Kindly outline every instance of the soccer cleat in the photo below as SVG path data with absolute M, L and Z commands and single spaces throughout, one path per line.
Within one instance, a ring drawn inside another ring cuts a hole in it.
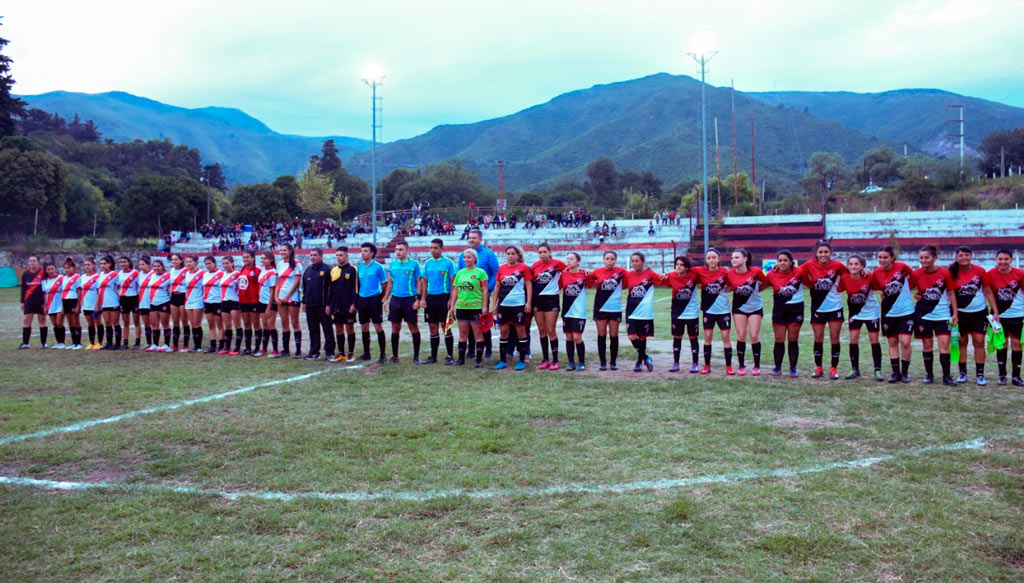
M 51 347 L 54 349 L 63 349 L 66 347 L 64 343 L 58 343 L 54 345 Z
M 40 346 L 41 349 L 48 349 L 49 347 L 49 345 L 45 343 L 42 343 Z
M 988 383 L 984 376 L 985 375 L 978 375 L 976 378 L 976 385 L 979 386 L 987 386 Z
M 281 357 L 286 358 L 291 356 L 290 351 L 286 349 L 281 351 L 280 352 Z
M 926 385 L 934 384 L 934 377 L 930 376 L 927 376 L 921 380 L 922 384 L 928 384 Z
M 340 354 L 334 358 L 332 362 L 346 362 L 347 358 L 345 354 Z
M 958 385 L 957 384 L 956 382 L 952 377 L 947 375 L 948 376 L 943 376 L 942 383 L 942 384 L 946 386 L 950 386 L 954 387 Z
M 495 370 L 500 370 L 504 369 L 508 366 L 506 362 L 502 360 L 497 363 L 494 367 Z
M 689 372 L 692 373 L 697 373 L 700 371 L 700 367 L 697 363 L 693 363 L 690 367 Z
M 29 349 L 30 347 L 30 345 L 25 343 L 19 345 L 19 349 Z
M 853 369 L 852 371 L 845 376 L 845 380 L 854 380 L 860 378 L 861 374 L 859 370 L 855 369 Z
M 303 358 L 300 352 L 296 351 L 292 356 L 293 359 L 301 359 Z
M 643 364 L 639 362 L 636 362 L 633 368 L 633 372 L 638 373 L 636 372 L 641 372 L 643 368 Z
M 998 379 L 997 384 L 1000 386 L 1006 386 L 1007 384 L 1007 378 L 1004 374 L 1003 376 L 999 376 Z
M 240 352 L 236 351 L 230 351 L 229 350 L 228 355 L 233 356 L 240 356 L 241 354 Z
M 558 362 L 553 362 L 549 367 L 550 372 L 551 371 L 555 371 L 559 370 L 560 367 Z
M 726 375 L 730 376 L 735 374 L 735 372 L 732 367 L 733 366 L 727 365 L 725 368 Z
M 246 348 L 242 350 L 241 355 L 244 356 L 249 356 L 252 354 L 252 350 L 248 348 Z
M 603 363 L 599 365 L 599 371 L 606 371 L 608 368 L 606 364 Z
M 670 372 L 677 372 L 681 369 L 678 362 L 673 362 L 670 366 L 668 370 Z
M 617 363 L 612 363 L 609 365 L 609 369 L 612 371 L 617 371 L 618 369 Z
M 205 354 L 212 355 L 218 354 L 218 352 L 216 348 L 210 347 L 205 352 Z
M 1024 386 L 1024 380 L 1021 379 L 1021 377 L 1013 377 L 1011 380 L 1011 384 L 1014 386 Z
M 584 363 L 580 363 L 577 367 L 577 371 L 584 371 L 585 369 L 585 365 Z
M 837 368 L 833 367 L 831 369 L 830 367 L 829 378 L 832 380 L 838 380 L 839 378 L 839 374 Z
M 885 380 L 881 370 L 877 369 L 875 370 L 874 371 L 874 378 L 876 382 L 882 382 Z
M 649 355 L 645 359 L 644 363 L 648 371 L 649 372 L 653 372 L 654 367 L 653 365 L 653 361 Z
M 539 371 L 540 370 L 547 370 L 550 366 L 551 363 L 547 360 L 545 360 L 537 367 Z
M 267 357 L 268 358 L 281 358 L 282 356 L 280 352 L 276 351 L 272 351 Z
M 782 372 L 781 368 L 777 367 L 772 369 L 771 375 L 776 377 L 781 376 Z
M 363 353 L 359 358 L 359 360 L 364 361 L 368 361 L 372 360 L 371 354 L 367 353 Z
M 170 352 L 170 348 L 165 344 L 166 345 L 161 345 L 157 348 L 157 352 L 164 353 Z
M 266 354 L 264 352 L 260 350 L 256 350 L 250 355 L 253 357 L 262 357 Z
M 456 360 L 452 358 L 454 357 L 449 356 L 445 358 L 444 364 L 448 366 L 454 365 L 455 361 Z
M 494 358 L 491 351 L 486 351 L 484 355 L 484 360 L 486 361 L 490 361 Z
M 967 381 L 967 373 L 960 373 L 957 379 L 957 383 L 960 384 L 965 384 Z
M 483 364 L 482 362 L 478 361 L 476 362 L 474 362 L 474 368 L 482 368 Z
M 319 354 L 315 354 L 311 353 L 305 356 L 303 360 L 312 361 L 320 360 L 320 358 Z
M 148 352 L 155 352 L 156 350 L 156 346 L 154 345 L 150 345 L 143 351 Z
M 576 370 L 576 366 L 574 362 L 571 361 L 567 364 L 566 369 L 568 371 L 574 371 Z
M 465 360 L 460 358 L 458 361 L 454 362 L 453 366 L 464 366 L 465 364 Z
M 140 343 L 138 342 L 137 342 L 132 346 L 132 350 L 139 350 L 142 348 Z M 126 348 L 127 347 L 127 343 L 125 343 Z
M 222 349 L 217 351 L 217 355 L 229 355 L 230 353 L 230 351 L 225 349 Z
M 396 363 L 396 364 L 400 362 L 400 360 L 398 356 L 392 356 L 390 360 L 391 363 Z
M 521 371 L 525 369 L 526 365 L 524 361 L 521 361 L 517 362 L 514 368 L 517 371 Z
M 414 358 L 413 363 L 415 365 L 425 364 L 424 363 L 424 361 L 422 361 L 418 358 Z
M 888 383 L 895 383 L 900 381 L 901 379 L 901 375 L 897 372 L 893 372 L 888 379 Z
M 434 357 L 428 357 L 426 360 L 417 362 L 420 364 L 433 364 L 437 363 L 437 359 Z
M 740 376 L 744 376 L 746 373 L 746 367 L 744 366 L 739 366 L 737 370 L 737 374 Z
M 760 368 L 755 366 L 756 367 L 753 367 L 751 372 L 752 376 L 760 376 L 761 372 Z
M 196 353 L 203 353 L 203 349 L 200 347 L 195 347 L 189 352 Z
M 799 377 L 799 373 L 797 368 L 796 367 L 792 367 L 789 374 L 790 378 L 797 378 Z
M 911 380 L 909 374 L 903 374 L 900 379 L 903 384 L 909 384 Z
M 383 355 L 381 355 L 378 360 L 378 363 L 381 364 L 385 364 L 387 361 L 386 357 Z
M 703 375 L 706 374 L 710 374 L 712 369 L 711 369 L 710 365 L 704 365 L 699 371 L 699 373 Z
M 475 359 L 475 351 L 471 350 L 469 351 L 467 351 L 466 358 L 471 359 Z
M 823 377 L 824 373 L 823 368 L 819 366 L 815 368 L 811 375 L 811 378 L 815 378 L 815 379 Z

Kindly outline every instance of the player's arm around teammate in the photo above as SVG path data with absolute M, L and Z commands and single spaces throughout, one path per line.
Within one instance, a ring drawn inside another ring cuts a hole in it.
M 772 376 L 781 376 L 784 357 L 788 355 L 789 375 L 792 379 L 799 376 L 797 365 L 799 357 L 799 335 L 804 319 L 803 269 L 796 265 L 792 253 L 784 249 L 778 252 L 775 264 L 767 275 L 773 289 L 772 325 L 774 338 L 774 345 L 773 349 L 774 365 Z
M 997 266 L 988 272 L 999 314 L 999 322 L 1008 338 L 1012 364 L 1011 382 L 1015 386 L 1024 386 L 1021 376 L 1022 354 L 1021 338 L 1024 321 L 1024 270 L 1012 267 L 1013 255 L 1009 250 L 1004 249 L 997 252 Z M 997 348 L 996 353 L 999 370 L 999 385 L 1005 385 L 1007 381 L 1007 345 L 1001 349 Z
M 745 249 L 740 248 L 733 251 L 731 258 L 733 269 L 727 273 L 727 282 L 733 296 L 732 314 L 737 335 L 737 349 L 738 373 L 743 376 L 746 372 L 745 362 L 746 340 L 750 339 L 753 362 L 752 375 L 760 375 L 761 346 L 759 336 L 763 315 L 763 303 L 760 292 L 763 286 L 771 284 L 760 267 L 752 267 L 750 253 Z
M 497 274 L 498 279 L 491 298 L 492 311 L 500 327 L 499 360 L 495 367 L 499 370 L 507 367 L 507 356 L 511 351 L 508 346 L 510 331 L 514 330 L 516 334 L 519 354 L 519 360 L 515 366 L 515 370 L 520 371 L 525 369 L 525 358 L 527 347 L 525 332 L 526 314 L 531 310 L 532 286 L 532 271 L 522 262 L 523 256 L 521 250 L 513 245 L 505 248 L 506 264 L 500 267 Z
M 732 348 L 730 336 L 732 324 L 730 307 L 727 292 L 726 270 L 721 264 L 721 256 L 717 250 L 709 249 L 705 255 L 705 266 L 694 266 L 693 270 L 701 287 L 701 306 L 703 313 L 703 322 L 704 338 L 703 351 L 704 365 L 699 373 L 708 375 L 711 371 L 711 359 L 714 328 L 718 326 L 722 343 L 727 375 L 734 374 L 732 367 Z
M 878 269 L 873 270 L 871 274 L 873 288 L 881 292 L 882 296 L 880 307 L 883 336 L 887 337 L 892 375 L 888 378 L 889 383 L 910 383 L 909 370 L 911 354 L 911 337 L 914 325 L 914 305 L 911 292 L 916 282 L 911 269 L 904 263 L 896 261 L 895 251 L 886 245 L 877 252 Z
M 222 308 L 221 313 L 221 325 L 224 336 L 224 342 L 218 354 L 235 356 L 241 354 L 241 344 L 243 340 L 243 333 L 239 297 L 239 287 L 241 272 L 236 269 L 234 257 L 227 255 L 221 259 L 221 268 L 224 273 L 221 283 Z M 234 346 L 231 345 L 234 338 Z
M 983 268 L 972 263 L 973 251 L 968 247 L 962 246 L 956 249 L 956 260 L 949 267 L 953 280 L 958 312 L 958 326 L 961 334 L 959 345 L 960 351 L 958 383 L 965 383 L 967 379 L 967 350 L 968 342 L 973 345 L 975 358 L 976 384 L 980 386 L 988 385 L 984 375 L 985 356 L 985 336 L 988 326 L 986 305 L 991 309 L 994 321 L 999 321 L 998 310 L 991 287 L 990 275 Z
M 847 268 L 840 262 L 832 258 L 832 246 L 823 240 L 814 246 L 814 259 L 804 265 L 804 284 L 808 287 L 811 297 L 811 324 L 814 338 L 813 353 L 815 368 L 811 378 L 820 378 L 824 376 L 823 362 L 824 340 L 824 332 L 827 324 L 831 346 L 831 355 L 829 377 L 833 380 L 838 379 L 838 368 L 840 357 L 840 338 L 843 321 L 842 299 L 838 291 L 839 279 L 847 272 Z
M 956 324 L 956 316 L 952 308 L 956 303 L 951 273 L 944 267 L 935 265 L 938 252 L 935 246 L 927 245 L 918 250 L 920 267 L 913 272 L 916 280 L 915 295 L 917 300 L 914 317 L 915 336 L 921 341 L 923 362 L 926 373 L 924 384 L 933 384 L 934 346 L 936 339 L 939 347 L 939 358 L 942 371 L 942 384 L 949 386 L 957 385 L 951 376 L 950 349 L 951 323 Z
M 641 252 L 633 252 L 630 257 L 630 270 L 624 277 L 623 281 L 627 297 L 626 313 L 627 317 L 627 336 L 638 354 L 633 370 L 640 373 L 645 366 L 649 372 L 653 372 L 653 361 L 647 353 L 647 340 L 654 336 L 654 328 L 653 307 L 655 282 L 661 279 L 659 275 L 646 266 L 645 257 Z
M 537 323 L 540 343 L 542 350 L 542 361 L 538 368 L 540 370 L 548 369 L 559 370 L 558 347 L 558 338 L 556 328 L 559 312 L 559 275 L 567 266 L 562 261 L 552 258 L 550 246 L 546 242 L 539 245 L 537 249 L 539 260 L 530 267 L 533 274 L 533 316 Z M 527 329 L 530 327 L 528 317 Z
M 581 260 L 579 253 L 571 252 L 566 255 L 566 269 L 561 272 L 558 277 L 558 283 L 563 291 L 562 308 L 563 331 L 565 335 L 565 343 L 568 360 L 567 370 L 585 370 L 585 345 L 583 337 L 587 316 L 587 287 L 593 284 L 593 278 L 591 274 L 579 268 Z

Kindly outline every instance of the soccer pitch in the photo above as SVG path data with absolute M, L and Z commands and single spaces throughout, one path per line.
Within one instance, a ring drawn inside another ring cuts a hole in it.
M 1024 396 L 1018 387 L 922 385 L 919 345 L 916 341 L 910 385 L 811 378 L 811 326 L 803 327 L 800 378 L 724 377 L 717 332 L 713 376 L 666 372 L 671 359 L 667 290 L 658 289 L 654 373 L 632 373 L 635 354 L 623 331 L 618 372 L 598 372 L 593 322 L 587 322 L 588 371 L 537 371 L 540 348 L 534 337 L 532 362 L 526 372 L 412 364 L 407 333 L 401 364 L 334 364 L 194 354 L 37 350 L 21 351 L 17 290 L 0 290 L 0 581 L 840 581 L 1020 581 L 1024 574 Z M 771 370 L 771 318 L 765 318 L 762 369 Z M 871 371 L 866 335 L 861 344 L 861 370 Z M 845 330 L 841 371 L 849 370 Z M 690 362 L 686 340 L 681 361 Z

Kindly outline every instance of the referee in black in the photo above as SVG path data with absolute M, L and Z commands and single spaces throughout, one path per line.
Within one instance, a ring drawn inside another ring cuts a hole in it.
M 302 284 L 303 288 L 302 301 L 306 312 L 307 326 L 310 337 L 310 350 L 305 360 L 320 360 L 321 329 L 324 333 L 326 358 L 329 361 L 334 359 L 335 341 L 332 329 L 328 303 L 331 278 L 330 269 L 322 260 L 322 249 L 313 249 L 310 253 L 311 264 L 304 270 L 302 277 Z

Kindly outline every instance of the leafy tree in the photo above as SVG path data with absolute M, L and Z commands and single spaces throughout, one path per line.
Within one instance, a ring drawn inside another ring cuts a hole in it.
M 995 131 L 990 133 L 984 137 L 978 149 L 982 156 L 979 169 L 986 175 L 999 175 L 1001 167 L 1001 154 L 1006 167 L 1024 165 L 1024 128 L 1016 128 L 1011 130 Z
M 44 223 L 57 226 L 65 222 L 66 216 L 64 196 L 67 188 L 68 174 L 64 162 L 41 151 L 23 151 L 16 149 L 0 149 L 0 207 L 7 213 L 27 218 L 33 216 L 38 208 L 40 220 Z
M 123 204 L 121 208 L 124 220 L 123 230 L 132 234 L 146 234 L 156 231 L 159 235 L 172 228 L 191 227 L 198 217 L 205 217 L 208 192 L 197 180 L 186 177 L 176 177 L 148 174 L 141 177 L 126 191 Z M 210 216 L 217 216 L 221 214 L 219 209 L 213 208 Z
M 540 194 L 533 192 L 524 192 L 516 200 L 515 205 L 520 207 L 535 206 L 540 206 L 544 204 L 544 199 Z
M 10 72 L 10 66 L 13 61 L 1 52 L 10 41 L 0 37 L 0 137 L 14 135 L 16 130 L 14 117 L 24 115 L 25 101 L 12 96 L 11 90 L 15 82 Z
M 837 153 L 821 152 L 814 152 L 808 160 L 808 169 L 806 175 L 798 182 L 808 195 L 818 195 L 822 190 L 829 191 L 838 183 L 840 176 L 849 176 L 850 174 L 841 155 Z
M 369 184 L 364 180 L 344 168 L 339 168 L 328 175 L 333 182 L 335 195 L 346 199 L 347 203 L 345 211 L 351 215 L 369 211 L 371 207 L 371 192 Z
M 900 175 L 902 179 L 919 178 L 923 178 L 934 175 L 939 163 L 935 158 L 922 154 L 918 153 L 905 160 L 904 164 L 900 167 Z
M 298 180 L 299 196 L 299 204 L 305 213 L 318 218 L 325 218 L 331 216 L 337 217 L 344 211 L 348 204 L 347 198 L 343 195 L 336 193 L 332 179 L 321 171 L 317 165 L 310 164 L 305 171 L 302 178 Z
M 244 185 L 235 190 L 232 200 L 232 220 L 237 221 L 259 222 L 285 220 L 292 216 L 286 207 L 284 194 L 281 189 L 273 184 L 263 183 Z
M 857 180 L 862 186 L 866 186 L 870 183 L 881 186 L 886 186 L 900 179 L 902 167 L 906 162 L 905 157 L 899 156 L 889 147 L 879 147 L 868 151 L 861 158 L 857 175 Z
M 654 176 L 651 171 L 646 171 L 639 173 L 632 170 L 625 170 L 619 176 L 619 187 L 622 189 L 629 189 L 636 192 L 650 194 L 657 198 L 661 197 L 663 190 L 663 185 L 662 181 Z
M 654 210 L 657 210 L 657 198 L 650 193 L 646 192 L 636 191 L 629 187 L 622 189 L 622 195 L 628 209 L 640 212 L 644 218 L 649 218 Z
M 281 191 L 283 205 L 286 210 L 289 217 L 296 217 L 300 215 L 302 211 L 298 201 L 299 193 L 298 181 L 293 175 L 282 175 L 275 179 L 273 185 Z
M 319 161 L 319 167 L 322 173 L 329 174 L 342 168 L 342 164 L 339 155 L 339 151 L 333 139 L 328 139 L 323 144 Z
M 220 164 L 217 163 L 204 166 L 202 171 L 201 182 L 208 187 L 216 189 L 223 193 L 227 191 L 226 181 Z
M 382 204 L 385 209 L 397 209 L 402 208 L 397 203 L 397 199 L 399 191 L 402 187 L 420 178 L 420 173 L 403 168 L 397 168 L 381 179 L 381 184 Z
M 414 202 L 429 201 L 436 207 L 448 207 L 461 206 L 472 202 L 478 205 L 493 201 L 496 193 L 481 183 L 478 175 L 466 169 L 458 159 L 432 164 L 421 171 L 419 178 L 402 186 L 397 192 L 395 204 L 407 206 Z
M 586 172 L 588 179 L 585 185 L 588 192 L 593 195 L 596 204 L 607 207 L 615 206 L 621 203 L 621 191 L 618 186 L 618 174 L 611 159 L 604 157 L 600 157 L 586 166 Z
M 102 190 L 90 181 L 87 173 L 81 169 L 73 169 L 70 174 L 68 187 L 65 196 L 65 203 L 67 211 L 67 221 L 65 225 L 65 234 L 75 236 L 91 234 L 94 221 L 97 225 L 97 231 L 101 232 L 105 226 L 113 220 L 115 209 L 113 203 L 105 198 Z
M 577 188 L 569 190 L 559 190 L 552 193 L 548 199 L 548 204 L 552 206 L 566 205 L 577 206 L 582 206 L 587 204 L 589 197 L 580 189 Z
M 905 200 L 910 203 L 919 208 L 927 208 L 938 199 L 939 193 L 939 189 L 932 180 L 924 178 L 909 178 L 901 183 L 897 189 L 898 194 Z

